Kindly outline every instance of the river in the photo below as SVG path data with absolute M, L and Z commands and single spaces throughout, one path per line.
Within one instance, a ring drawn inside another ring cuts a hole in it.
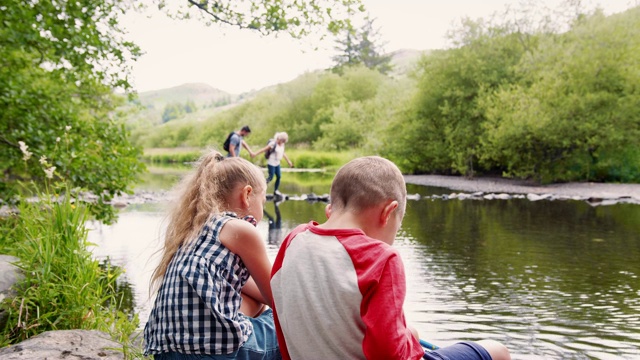
M 459 340 L 495 339 L 509 346 L 513 359 L 640 359 L 640 205 L 623 203 L 607 206 L 594 206 L 584 201 L 562 200 L 533 202 L 523 198 L 484 200 L 445 199 L 439 195 L 452 193 L 450 189 L 415 185 L 406 185 L 411 198 L 408 202 L 406 215 L 394 245 L 401 252 L 407 273 L 408 292 L 405 307 L 408 322 L 416 327 L 424 339 L 440 346 L 452 344 Z M 131 291 L 130 306 L 144 325 L 150 309 L 148 283 L 155 264 L 165 222 L 166 203 L 161 201 L 129 206 L 121 211 L 118 222 L 110 226 L 92 222 L 89 240 L 96 244 L 93 250 L 95 255 L 123 268 L 122 286 Z M 325 203 L 300 200 L 289 200 L 278 204 L 269 201 L 265 206 L 266 216 L 258 225 L 273 260 L 283 235 L 300 223 L 323 219 Z M 286 194 L 325 194 L 329 192 L 331 174 L 284 173 L 280 191 Z M 157 191 L 170 187 L 184 172 L 155 170 L 139 188 Z

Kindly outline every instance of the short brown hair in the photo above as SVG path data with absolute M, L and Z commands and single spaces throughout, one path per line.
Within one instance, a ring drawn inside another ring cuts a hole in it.
M 396 200 L 399 204 L 399 209 L 403 215 L 406 204 L 406 187 L 403 175 L 393 162 L 378 156 L 369 156 L 354 159 L 339 169 L 334 178 L 331 188 L 331 202 L 333 210 L 350 210 L 356 212 L 366 208 L 378 205 L 388 200 Z

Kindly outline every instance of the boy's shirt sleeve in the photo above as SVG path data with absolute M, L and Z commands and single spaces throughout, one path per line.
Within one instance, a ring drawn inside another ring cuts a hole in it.
M 365 334 L 363 342 L 363 351 L 367 359 L 421 359 L 425 351 L 406 325 L 403 307 L 406 291 L 406 282 L 403 265 L 400 256 L 396 255 L 389 258 L 380 275 L 377 285 L 371 287 L 364 296 L 361 309 L 362 318 L 366 326 Z
M 279 271 L 282 266 L 286 250 L 293 238 L 302 231 L 306 230 L 307 226 L 306 224 L 299 225 L 287 235 L 281 244 L 272 267 L 271 278 Z M 282 358 L 285 360 L 291 359 L 287 347 L 286 342 L 279 321 L 277 307 L 272 292 L 271 302 L 273 306 L 274 324 L 276 328 L 276 333 Z

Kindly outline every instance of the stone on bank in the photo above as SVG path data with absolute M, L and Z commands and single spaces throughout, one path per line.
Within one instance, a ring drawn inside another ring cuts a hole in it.
M 45 332 L 14 345 L 0 349 L 0 360 L 14 360 L 41 359 L 56 360 L 60 359 L 107 360 L 124 359 L 124 355 L 121 351 L 115 350 L 121 348 L 121 345 L 111 340 L 108 334 L 94 330 L 59 330 Z

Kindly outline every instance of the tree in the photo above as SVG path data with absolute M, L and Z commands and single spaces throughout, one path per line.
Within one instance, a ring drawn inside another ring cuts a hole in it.
M 469 34 L 475 34 L 467 44 L 459 48 L 437 51 L 422 59 L 417 68 L 418 91 L 406 124 L 398 124 L 411 146 L 397 149 L 393 157 L 402 158 L 408 171 L 423 172 L 455 173 L 472 176 L 478 169 L 479 140 L 482 135 L 485 116 L 477 102 L 484 93 L 492 91 L 502 85 L 516 82 L 518 78 L 515 67 L 525 53 L 516 34 L 501 35 L 500 29 L 485 29 L 483 24 L 470 21 L 465 25 Z
M 640 178 L 640 122 L 637 115 L 637 109 L 640 99 L 637 89 L 640 77 L 636 71 L 640 62 L 640 43 L 637 34 L 640 29 L 640 6 L 623 13 L 607 17 L 597 12 L 576 22 L 569 32 L 544 38 L 540 45 L 541 51 L 522 62 L 520 69 L 526 81 L 521 84 L 505 87 L 486 99 L 485 106 L 487 115 L 486 132 L 482 142 L 484 160 L 499 162 L 506 166 L 505 173 L 510 176 L 533 177 L 546 182 L 583 180 L 637 182 Z
M 234 0 L 203 1 L 199 0 L 187 0 L 186 5 L 182 5 L 172 8 L 168 5 L 175 6 L 175 2 L 171 4 L 165 0 L 155 0 L 160 8 L 166 8 L 168 13 L 176 18 L 187 19 L 194 17 L 204 20 L 206 24 L 224 24 L 242 29 L 252 29 L 266 35 L 274 33 L 286 33 L 295 38 L 300 38 L 317 33 L 318 29 L 324 26 L 330 34 L 335 34 L 350 24 L 350 17 L 365 10 L 360 0 L 283 0 L 279 1 L 263 0 L 240 1 Z
M 60 2 L 47 1 L 27 2 L 9 0 L 0 7 L 0 94 L 0 167 L 2 174 L 0 197 L 6 200 L 20 194 L 20 182 L 30 181 L 40 183 L 46 180 L 51 184 L 65 183 L 76 192 L 90 192 L 95 199 L 91 206 L 94 215 L 107 221 L 113 219 L 113 209 L 107 204 L 115 195 L 128 190 L 129 185 L 144 168 L 137 159 L 140 152 L 128 142 L 127 132 L 118 119 L 117 107 L 123 98 L 114 94 L 114 88 L 127 89 L 129 69 L 126 60 L 138 58 L 139 50 L 136 46 L 122 39 L 117 23 L 117 13 L 126 10 L 128 5 L 117 0 Z
M 349 26 L 343 30 L 343 38 L 336 40 L 337 45 L 335 48 L 339 53 L 332 58 L 336 64 L 334 68 L 337 72 L 342 72 L 342 68 L 359 65 L 363 65 L 370 69 L 378 71 L 383 74 L 387 74 L 391 69 L 391 55 L 386 55 L 382 54 L 380 42 L 379 29 L 375 29 L 373 26 L 375 19 L 366 18 L 363 26 L 359 31 Z
M 32 182 L 39 184 L 46 181 L 49 185 L 66 184 L 77 193 L 89 193 L 93 200 L 92 210 L 94 215 L 107 222 L 114 219 L 114 211 L 108 203 L 117 195 L 130 190 L 129 186 L 144 169 L 138 158 L 141 150 L 131 145 L 128 132 L 122 124 L 118 110 L 125 97 L 116 95 L 116 91 L 130 91 L 129 78 L 131 61 L 137 59 L 141 49 L 125 39 L 118 18 L 121 14 L 144 6 L 125 0 L 29 1 L 5 0 L 0 6 L 0 166 L 2 180 L 0 184 L 0 198 L 7 200 L 21 194 L 19 183 Z M 154 4 L 165 9 L 170 16 L 187 19 L 196 15 L 208 23 L 226 24 L 267 34 L 285 32 L 298 39 L 325 25 L 329 33 L 335 33 L 347 25 L 352 14 L 363 10 L 360 0 L 318 1 L 270 1 L 266 0 L 209 2 L 188 0 L 177 6 L 163 0 L 154 0 Z

